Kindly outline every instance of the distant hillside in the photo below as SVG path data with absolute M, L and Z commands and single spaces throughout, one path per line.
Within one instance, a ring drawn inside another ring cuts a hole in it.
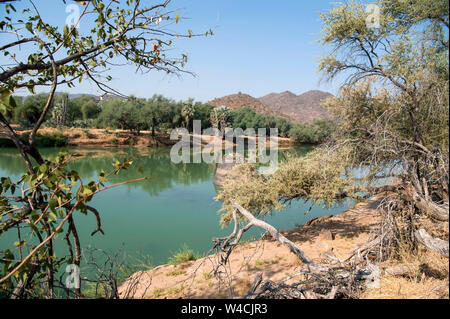
M 232 109 L 237 109 L 245 107 L 248 107 L 254 110 L 258 113 L 277 116 L 282 116 L 281 114 L 277 114 L 277 112 L 270 107 L 264 104 L 257 99 L 247 94 L 240 93 L 238 94 L 234 94 L 212 100 L 207 103 L 217 107 L 223 105 L 228 107 Z
M 287 105 L 289 105 L 295 103 L 297 97 L 298 96 L 293 93 L 289 91 L 284 91 L 286 92 L 278 93 L 271 93 L 258 99 L 260 101 L 265 104 L 269 106 L 274 110 L 278 111 L 279 112 Z
M 332 94 L 317 90 L 311 90 L 300 95 L 296 95 L 290 91 L 286 91 L 281 93 L 272 93 L 257 99 L 247 94 L 234 94 L 215 99 L 207 103 L 216 106 L 225 105 L 232 109 L 237 109 L 245 107 L 249 107 L 259 113 L 269 115 L 277 116 L 286 118 L 294 122 L 310 122 L 316 119 L 327 119 L 331 117 L 328 111 L 319 105 L 327 98 L 333 96 Z
M 68 96 L 71 100 L 73 98 L 77 98 L 83 96 L 89 96 L 94 98 L 98 98 L 98 96 L 93 94 L 83 93 L 78 93 L 70 94 L 69 92 Z
M 274 110 L 275 112 L 284 114 L 289 117 L 292 121 L 299 122 L 310 122 L 316 119 L 326 119 L 331 117 L 328 111 L 319 105 L 327 98 L 333 96 L 332 94 L 317 90 L 312 90 L 297 96 L 293 92 L 287 91 L 280 93 L 272 93 L 257 99 Z
M 98 95 L 87 93 L 69 93 L 68 95 L 69 99 L 80 98 L 78 97 L 87 96 L 97 99 L 95 100 L 108 99 L 121 98 L 121 97 L 115 94 L 110 94 L 104 95 L 106 94 Z M 14 95 L 14 98 L 19 98 L 23 100 L 21 101 L 25 100 L 26 96 L 27 97 L 31 95 L 22 96 L 18 95 Z M 67 93 L 65 92 L 57 92 L 54 94 L 58 95 L 56 94 Z M 47 94 L 49 93 L 45 93 L 43 94 Z

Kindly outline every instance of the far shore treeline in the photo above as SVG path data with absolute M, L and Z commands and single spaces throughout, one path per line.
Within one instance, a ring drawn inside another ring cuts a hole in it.
M 44 127 L 57 127 L 62 128 L 76 127 L 80 128 L 123 129 L 138 135 L 144 130 L 150 130 L 154 136 L 155 132 L 168 133 L 171 129 L 183 127 L 192 132 L 192 120 L 201 120 L 202 128 L 207 128 L 217 126 L 214 122 L 217 117 L 213 116 L 214 106 L 206 103 L 196 102 L 192 99 L 185 101 L 176 101 L 161 95 L 155 95 L 148 99 L 134 97 L 124 98 L 106 96 L 102 99 L 91 95 L 83 95 L 71 98 L 65 93 L 57 93 L 53 101 L 53 112 L 47 115 Z M 330 136 L 336 129 L 336 124 L 330 120 L 315 120 L 309 123 L 295 123 L 281 117 L 259 114 L 249 107 L 244 107 L 234 110 L 226 108 L 225 120 L 228 127 L 245 129 L 250 128 L 278 128 L 279 137 L 291 137 L 295 143 L 319 144 Z M 9 121 L 25 129 L 31 127 L 38 120 L 49 94 L 42 93 L 25 97 L 15 96 L 16 108 L 6 114 Z M 43 139 L 41 146 L 50 146 Z M 4 141 L 0 140 L 0 146 L 7 146 Z M 60 140 L 60 143 L 50 143 L 59 146 L 65 142 Z

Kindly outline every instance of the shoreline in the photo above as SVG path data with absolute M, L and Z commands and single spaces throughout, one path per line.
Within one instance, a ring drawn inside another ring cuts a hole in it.
M 221 280 L 212 275 L 218 256 L 213 254 L 196 260 L 183 263 L 176 266 L 167 264 L 160 265 L 150 270 L 137 272 L 128 278 L 119 288 L 119 292 L 125 297 L 127 288 L 133 283 L 135 290 L 132 298 L 226 298 L 244 296 L 257 274 L 262 273 L 263 280 L 279 281 L 295 274 L 298 266 L 302 265 L 301 261 L 284 246 L 270 238 L 266 238 L 237 245 L 231 254 L 227 268 L 231 275 L 235 296 L 229 296 L 230 289 L 217 289 Z M 319 219 L 308 226 L 301 226 L 286 230 L 278 230 L 281 234 L 297 244 L 306 254 L 314 260 L 320 259 L 324 253 L 332 253 L 337 257 L 343 260 L 346 256 L 346 252 L 358 247 L 368 240 L 370 229 L 376 225 L 380 217 L 373 207 L 379 199 L 375 198 L 366 202 L 357 204 L 338 214 L 331 217 Z M 151 277 L 151 285 L 147 286 Z
M 230 298 L 242 297 L 246 294 L 254 279 L 261 273 L 263 281 L 269 280 L 277 282 L 296 275 L 302 262 L 284 246 L 270 238 L 266 238 L 240 244 L 233 250 L 227 266 L 218 269 L 222 271 L 215 277 L 213 273 L 219 259 L 217 254 L 212 254 L 193 261 L 189 261 L 176 265 L 164 264 L 146 271 L 139 271 L 133 274 L 120 285 L 119 292 L 121 298 L 180 298 L 203 299 Z M 287 230 L 279 230 L 280 233 L 295 243 L 311 258 L 317 262 L 326 260 L 326 254 L 342 260 L 346 259 L 354 249 L 358 248 L 369 240 L 370 234 L 377 226 L 381 219 L 381 214 L 376 208 L 383 195 L 377 195 L 370 200 L 357 204 L 338 214 L 319 219 L 309 225 L 305 225 Z M 380 288 L 368 289 L 361 294 L 361 299 L 372 298 L 418 298 L 442 281 L 432 277 L 427 277 L 418 283 L 407 276 L 400 278 L 382 275 Z M 397 265 L 392 261 L 381 263 L 380 267 Z M 393 283 L 399 284 L 400 288 L 392 289 Z M 409 292 L 403 293 L 401 287 Z M 437 297 L 432 294 L 427 298 Z M 448 260 L 441 261 L 448 264 Z M 412 285 L 415 289 L 408 289 Z M 285 282 L 290 284 L 290 279 Z
M 87 128 L 41 128 L 38 132 L 39 134 L 52 136 L 57 135 L 62 135 L 66 140 L 66 147 L 156 147 L 173 146 L 180 140 L 170 140 L 170 134 L 157 131 L 153 137 L 150 131 L 142 131 L 137 135 L 129 131 L 117 129 L 115 130 Z M 302 144 L 297 144 L 290 138 L 278 137 L 278 147 L 289 147 Z M 211 137 L 204 135 L 201 140 L 202 147 L 206 145 L 211 141 Z M 26 129 L 21 129 L 16 126 L 15 129 L 22 135 L 26 134 L 30 131 Z M 266 142 L 267 146 L 269 146 L 269 142 Z M 190 133 L 191 138 L 194 136 Z M 243 137 L 247 139 L 249 137 Z

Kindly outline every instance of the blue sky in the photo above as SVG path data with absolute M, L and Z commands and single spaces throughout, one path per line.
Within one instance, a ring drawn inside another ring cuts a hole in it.
M 176 51 L 188 53 L 189 60 L 186 69 L 195 73 L 195 77 L 184 75 L 180 78 L 154 72 L 145 75 L 135 74 L 133 67 L 123 67 L 109 73 L 113 76 L 112 86 L 124 94 L 142 97 L 149 97 L 156 93 L 179 100 L 191 97 L 198 101 L 205 101 L 240 91 L 258 97 L 273 92 L 291 91 L 297 94 L 314 89 L 318 89 L 336 93 L 339 83 L 320 82 L 321 76 L 316 70 L 319 57 L 327 54 L 327 50 L 319 43 L 321 28 L 319 13 L 332 8 L 332 2 L 323 0 L 310 1 L 304 0 L 287 0 L 281 1 L 257 0 L 173 0 L 171 6 L 183 9 L 180 13 L 184 18 L 179 27 L 201 33 L 212 28 L 215 36 L 186 39 L 175 42 Z M 67 15 L 62 1 L 34 1 L 42 13 L 50 22 L 63 26 Z M 87 93 L 98 94 L 99 91 L 95 85 L 86 81 L 69 90 L 73 93 Z M 65 87 L 60 87 L 57 91 L 69 91 Z M 16 5 L 19 12 L 23 5 Z M 5 15 L 2 7 L 0 14 Z M 29 0 L 22 0 L 23 4 Z

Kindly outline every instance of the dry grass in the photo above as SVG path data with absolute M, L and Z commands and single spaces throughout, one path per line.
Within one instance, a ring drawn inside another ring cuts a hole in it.
M 167 276 L 177 276 L 181 275 L 186 274 L 186 271 L 181 269 L 176 269 L 176 268 L 172 270 L 171 270 L 166 273 Z
M 362 299 L 426 299 L 449 298 L 449 290 L 448 285 L 445 285 L 446 281 L 439 280 L 432 278 L 426 278 L 423 280 L 417 281 L 411 278 L 404 277 L 382 276 L 380 280 L 380 287 L 378 288 L 367 289 L 361 296 Z
M 419 246 L 417 254 L 413 254 L 405 252 L 401 253 L 400 259 L 384 266 L 406 265 L 410 271 L 406 276 L 400 277 L 386 276 L 381 276 L 379 288 L 367 289 L 360 297 L 364 299 L 426 299 L 449 298 L 449 288 L 448 284 L 449 272 L 449 264 L 448 259 L 432 251 L 426 249 L 422 246 Z

